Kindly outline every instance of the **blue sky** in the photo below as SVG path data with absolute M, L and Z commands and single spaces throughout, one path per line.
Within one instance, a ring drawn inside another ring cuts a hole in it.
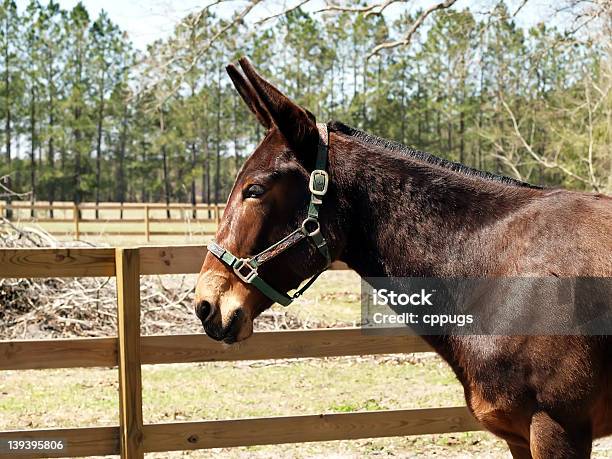
M 101 9 L 106 10 L 113 21 L 119 25 L 121 29 L 127 31 L 135 46 L 140 49 L 145 49 L 147 44 L 158 38 L 164 38 L 171 33 L 175 24 L 188 13 L 197 10 L 211 1 L 208 0 L 81 0 L 93 17 L 97 17 Z M 517 17 L 518 23 L 523 26 L 529 26 L 549 16 L 550 6 L 555 1 L 529 0 Z M 251 19 L 255 19 L 283 10 L 284 6 L 293 4 L 296 0 L 269 0 L 252 11 Z M 493 2 L 489 0 L 459 0 L 455 7 L 461 10 L 469 5 L 474 12 L 486 10 Z M 215 8 L 216 13 L 222 16 L 230 15 L 233 7 L 244 5 L 244 1 L 238 0 L 228 5 L 220 5 Z M 430 5 L 433 0 L 416 0 L 410 4 L 412 9 Z M 71 9 L 79 0 L 59 0 L 59 4 L 65 9 Z M 520 0 L 507 0 L 512 12 L 520 4 Z M 22 12 L 29 0 L 17 0 L 18 9 Z M 402 5 L 396 5 L 395 10 L 392 6 L 387 10 L 390 16 L 395 14 Z M 309 9 L 319 7 L 323 4 L 322 0 L 315 0 Z M 47 0 L 40 0 L 43 4 Z

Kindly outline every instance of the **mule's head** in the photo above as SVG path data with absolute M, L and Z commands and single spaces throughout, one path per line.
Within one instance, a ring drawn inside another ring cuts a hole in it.
M 305 109 L 297 105 L 259 75 L 245 58 L 239 61 L 245 76 L 234 66 L 228 66 L 227 70 L 236 88 L 250 109 L 268 132 L 239 172 L 228 200 L 224 215 L 216 235 L 216 242 L 237 257 L 245 258 L 257 254 L 300 226 L 306 216 L 310 195 L 308 185 L 310 172 L 314 167 L 319 136 L 314 116 Z M 244 340 L 252 334 L 254 319 L 264 310 L 271 306 L 272 301 L 253 286 L 240 280 L 233 271 L 208 252 L 197 282 L 195 308 L 207 334 L 214 339 L 230 343 Z M 305 240 L 258 268 L 259 275 L 275 289 L 284 292 L 297 287 L 299 283 L 325 266 L 326 262 L 316 250 Z

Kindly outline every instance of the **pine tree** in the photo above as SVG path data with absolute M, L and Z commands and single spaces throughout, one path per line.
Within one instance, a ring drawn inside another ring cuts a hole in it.
M 18 14 L 16 5 L 13 0 L 3 0 L 0 6 L 0 57 L 1 61 L 0 68 L 2 72 L 1 109 L 4 120 L 4 139 L 5 159 L 6 163 L 2 174 L 6 174 L 4 181 L 5 186 L 10 190 L 13 186 L 12 173 L 12 150 L 14 139 L 16 119 L 15 108 L 21 106 L 22 94 L 22 82 L 19 77 L 18 52 L 20 45 L 20 37 L 19 30 L 21 18 Z M 11 219 L 12 213 L 9 205 L 7 209 L 7 217 Z M 7 200 L 10 204 L 12 195 L 8 194 Z

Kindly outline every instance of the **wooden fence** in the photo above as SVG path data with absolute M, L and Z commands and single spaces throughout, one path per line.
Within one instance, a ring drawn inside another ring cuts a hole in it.
M 0 200 L 0 217 L 9 214 L 8 209 L 12 211 L 12 220 L 63 223 L 72 223 L 72 232 L 74 239 L 79 240 L 82 235 L 96 234 L 100 231 L 82 231 L 81 223 L 97 222 L 120 223 L 138 223 L 142 224 L 142 230 L 123 230 L 115 231 L 111 228 L 105 229 L 105 233 L 111 234 L 115 232 L 125 235 L 143 235 L 146 241 L 150 241 L 151 236 L 181 234 L 176 231 L 154 231 L 150 228 L 152 223 L 203 223 L 214 222 L 217 227 L 224 211 L 225 204 L 198 204 L 194 205 L 181 203 L 82 203 L 78 204 L 61 202 L 52 204 L 39 202 L 35 203 L 24 201 L 14 201 L 9 203 Z M 94 212 L 96 216 L 101 212 L 116 211 L 112 218 L 86 218 L 82 216 L 85 211 Z M 135 210 L 141 213 L 142 217 L 122 217 L 124 212 L 133 213 Z M 165 218 L 155 218 L 152 214 L 156 211 L 164 211 L 169 215 Z M 181 213 L 179 218 L 173 217 L 177 212 Z M 214 234 L 214 231 L 209 231 L 204 234 Z M 52 234 L 58 232 L 51 230 Z M 70 217 L 65 216 L 68 212 Z M 62 215 L 58 216 L 61 211 Z
M 151 274 L 182 274 L 199 272 L 206 249 L 199 246 L 176 246 L 170 247 L 55 249 L 0 249 L 0 277 L 74 277 L 117 276 L 118 337 L 14 341 L 0 341 L 0 370 L 11 370 L 90 367 L 118 367 L 120 410 L 119 426 L 5 431 L 0 433 L 0 444 L 12 439 L 62 439 L 65 443 L 63 451 L 24 454 L 18 457 L 59 457 L 121 454 L 123 458 L 143 458 L 143 453 L 225 447 L 460 432 L 481 429 L 465 407 L 455 407 L 272 417 L 243 419 L 145 424 L 142 413 L 141 364 L 154 364 L 363 355 L 393 353 L 423 352 L 432 350 L 420 338 L 411 336 L 374 336 L 362 334 L 358 328 L 256 333 L 240 347 L 223 346 L 202 334 L 155 336 L 140 336 L 139 276 Z M 347 269 L 344 265 L 334 269 Z

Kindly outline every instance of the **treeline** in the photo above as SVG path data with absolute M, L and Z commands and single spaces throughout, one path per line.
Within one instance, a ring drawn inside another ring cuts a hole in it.
M 18 11 L 12 0 L 3 0 L 0 9 L 0 102 L 1 174 L 4 186 L 40 200 L 224 202 L 239 166 L 263 133 L 241 102 L 224 71 L 225 64 L 247 54 L 261 72 L 273 79 L 283 90 L 314 112 L 319 120 L 338 119 L 356 127 L 474 167 L 510 175 L 539 184 L 608 191 L 612 183 L 610 61 L 604 41 L 577 38 L 542 24 L 527 31 L 515 25 L 504 3 L 495 4 L 487 16 L 480 21 L 469 11 L 444 10 L 430 20 L 411 47 L 398 47 L 370 57 L 369 53 L 377 43 L 400 34 L 403 25 L 412 19 L 407 14 L 394 20 L 380 15 L 310 14 L 298 9 L 277 20 L 250 29 L 244 23 L 228 24 L 227 31 L 211 43 L 211 36 L 224 22 L 208 10 L 185 17 L 169 38 L 152 43 L 145 52 L 135 52 L 128 37 L 104 13 L 93 19 L 81 4 L 66 12 L 53 2 L 45 6 L 33 0 L 24 11 Z

